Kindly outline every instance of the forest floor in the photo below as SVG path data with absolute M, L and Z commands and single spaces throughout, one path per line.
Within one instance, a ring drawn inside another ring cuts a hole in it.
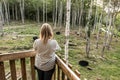
M 105 80 L 119 80 L 120 78 L 120 41 L 120 37 L 116 38 L 114 36 L 109 50 L 106 49 L 104 53 L 104 58 L 101 58 L 101 53 L 103 45 L 104 37 L 104 33 L 101 33 L 99 41 L 99 47 L 100 48 L 96 49 L 96 34 L 92 34 L 91 37 L 91 41 L 90 46 L 91 44 L 90 51 L 90 56 L 91 57 L 87 58 L 85 52 L 86 42 L 84 30 L 80 33 L 82 33 L 81 36 L 79 36 L 75 33 L 78 32 L 78 29 L 71 29 L 70 34 L 70 44 L 72 44 L 73 45 L 69 45 L 69 63 L 73 65 L 73 70 L 78 69 L 81 74 L 81 80 L 84 80 L 85 78 L 88 80 L 98 80 L 96 79 Z M 15 25 L 4 27 L 4 36 L 2 37 L 0 37 L 0 53 L 6 53 L 11 52 L 22 51 L 32 49 L 33 41 L 33 36 L 39 36 L 39 31 L 40 25 L 36 24 L 27 24 L 25 25 Z M 64 47 L 65 39 L 64 32 L 65 32 L 64 28 L 58 28 L 54 29 L 54 37 L 58 42 L 60 45 L 62 49 L 61 51 L 57 52 L 58 55 L 62 57 L 64 57 Z M 79 65 L 79 61 L 81 60 L 85 60 L 89 62 L 89 66 L 87 67 L 83 67 Z M 60 35 L 56 35 L 56 31 L 57 32 L 60 31 L 61 33 Z M 20 67 L 17 61 L 16 63 L 18 64 L 17 67 L 17 68 L 21 68 Z M 8 67 L 8 64 L 4 65 L 7 67 Z M 29 63 L 28 64 L 29 66 Z M 29 70 L 28 71 L 29 73 Z M 28 76 L 29 78 L 29 75 Z

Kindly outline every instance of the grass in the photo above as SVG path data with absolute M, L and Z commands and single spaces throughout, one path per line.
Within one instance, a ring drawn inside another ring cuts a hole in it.
M 73 65 L 73 70 L 78 69 L 81 74 L 81 80 L 82 80 L 85 78 L 87 78 L 89 80 L 95 80 L 99 79 L 104 80 L 119 80 L 120 78 L 120 58 L 120 44 L 119 40 L 120 38 L 118 38 L 118 42 L 116 42 L 116 38 L 114 38 L 111 45 L 110 50 L 105 50 L 105 58 L 103 59 L 100 58 L 100 56 L 102 48 L 104 38 L 104 34 L 101 34 L 101 36 L 99 42 L 99 49 L 96 49 L 95 46 L 96 46 L 95 43 L 96 42 L 95 35 L 92 35 L 91 38 L 91 45 L 90 58 L 86 58 L 85 49 L 86 40 L 84 39 L 84 35 L 83 33 L 83 37 L 80 37 L 75 34 L 75 31 L 77 31 L 77 29 L 75 30 L 71 30 L 70 38 L 70 42 L 74 44 L 77 44 L 77 46 L 69 46 L 69 63 Z M 32 37 L 36 35 L 39 36 L 39 25 L 35 24 L 27 24 L 23 25 L 19 24 L 17 25 L 13 24 L 13 25 L 5 27 L 4 28 L 5 35 L 4 37 L 0 37 L 0 49 L 1 53 L 12 52 L 14 52 L 19 51 L 32 49 L 33 42 Z M 55 29 L 54 32 L 54 37 L 58 42 L 60 45 L 62 49 L 62 51 L 59 51 L 57 54 L 62 57 L 64 57 L 64 47 L 65 39 L 64 32 L 64 28 L 60 30 L 63 33 L 60 35 L 56 35 L 55 32 L 58 31 L 59 31 L 59 29 Z M 89 63 L 89 67 L 93 70 L 88 70 L 87 67 L 82 67 L 77 63 L 81 60 L 87 60 Z M 17 61 L 16 64 L 18 65 L 17 67 L 19 68 L 19 61 Z M 27 61 L 28 66 L 29 66 L 29 62 Z M 8 66 L 10 65 L 5 65 Z

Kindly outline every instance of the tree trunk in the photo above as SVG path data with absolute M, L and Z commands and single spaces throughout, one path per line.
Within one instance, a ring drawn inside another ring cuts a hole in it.
M 43 24 L 45 21 L 45 1 L 43 0 Z
M 89 57 L 90 49 L 90 38 L 87 38 L 86 41 L 87 42 L 86 45 L 86 49 L 87 57 Z
M 40 15 L 39 7 L 37 7 L 37 22 L 40 23 L 40 16 L 39 13 Z
M 10 14 L 10 6 L 8 2 L 8 19 L 10 23 L 10 17 L 11 19 Z
M 98 9 L 96 5 L 95 11 L 96 9 L 95 14 L 95 19 L 94 17 L 95 21 L 94 19 L 94 24 L 92 33 L 94 33 L 96 29 L 98 20 Z
M 83 12 L 83 7 L 84 9 L 83 4 L 83 0 L 81 0 L 81 6 L 79 9 L 79 14 L 80 12 L 79 19 L 79 24 L 78 22 L 79 26 L 79 35 L 80 37 L 81 27 L 81 20 Z M 81 8 L 81 11 L 80 9 Z
M 72 28 L 76 27 L 75 26 L 76 20 L 76 12 L 74 4 L 72 7 L 73 7 L 72 10 Z
M 72 9 L 72 29 L 74 26 L 74 20 L 75 22 L 74 13 L 74 9 Z
M 59 14 L 58 20 L 58 24 L 61 29 L 62 26 L 62 19 L 63 15 L 62 17 L 63 11 L 63 5 L 62 1 L 60 1 L 60 5 Z
M 90 26 L 90 22 L 92 11 L 92 7 L 93 1 L 91 0 L 90 7 L 88 15 L 88 21 L 86 25 L 86 53 L 87 57 L 89 57 L 90 49 L 90 37 L 91 31 Z
M 101 13 L 99 21 L 98 29 L 97 38 L 96 44 L 96 48 L 97 50 L 99 46 L 98 45 L 99 39 L 100 31 L 102 24 L 101 26 L 102 18 L 102 13 Z
M 55 8 L 54 3 L 55 5 L 55 0 L 53 0 L 53 7 L 52 5 L 53 13 L 52 14 L 53 24 L 54 26 L 55 20 Z
M 107 37 L 107 32 L 105 32 L 105 35 L 103 45 L 101 56 L 103 57 L 104 55 L 104 51 L 106 47 L 106 43 L 108 36 Z
M 75 17 L 74 15 L 75 18 L 74 23 L 74 27 L 76 27 L 77 17 L 77 10 L 75 10 Z
M 3 34 L 3 25 L 2 14 L 3 16 L 2 11 L 2 3 L 0 1 L 0 36 L 4 35 Z
M 108 43 L 107 49 L 108 49 L 109 51 L 110 47 L 114 33 L 115 24 L 114 21 L 115 23 L 116 14 L 116 13 L 112 15 L 112 24 L 111 29 L 111 33 Z
M 54 28 L 56 28 L 57 24 L 57 13 L 58 9 L 57 11 L 58 4 L 58 0 L 56 0 L 56 8 L 55 15 L 55 19 Z
M 20 5 L 18 8 L 18 20 L 21 20 L 21 14 Z M 19 2 L 19 4 L 20 4 L 20 3 Z
M 5 0 L 3 0 L 4 5 L 5 7 L 5 11 L 6 21 L 9 26 L 8 14 L 7 4 Z
M 66 20 L 66 25 L 65 34 L 66 38 L 65 49 L 65 55 L 66 63 L 68 66 L 68 50 L 69 38 L 70 26 L 70 12 L 71 8 L 70 10 L 71 6 L 71 0 L 67 0 L 67 6 L 65 7 L 67 7 Z
M 20 9 L 22 22 L 24 25 L 24 0 L 20 0 Z
M 66 12 L 68 11 L 64 10 L 63 12 L 64 16 L 63 14 L 64 21 L 63 19 L 63 25 L 66 26 Z
M 109 37 L 110 33 L 109 35 L 110 31 L 110 30 L 112 19 L 112 17 L 110 13 L 108 13 L 108 19 L 107 17 L 108 21 L 108 22 L 106 21 L 106 26 L 108 26 L 107 29 L 106 33 L 105 31 L 105 36 L 103 46 L 101 55 L 103 58 L 105 49 L 108 45 Z M 107 24 L 109 21 L 109 25 L 107 25 Z
M 4 18 L 3 11 L 2 2 L 0 2 L 0 6 L 1 10 L 0 8 L 0 13 L 3 25 L 4 23 Z
M 109 33 L 111 33 L 112 21 L 112 14 L 110 14 L 109 18 L 110 16 L 109 21 L 109 26 L 107 28 L 108 33 L 107 31 L 108 38 L 106 44 L 107 42 L 107 48 L 108 46 L 109 39 L 111 34 Z
M 17 3 L 15 6 L 15 12 L 16 20 L 18 20 L 18 9 L 17 11 L 18 7 L 17 9 Z
M 14 5 L 12 5 L 12 15 L 14 21 L 15 19 L 14 9 Z
M 47 0 L 45 0 L 45 4 L 46 14 L 46 23 L 47 21 Z

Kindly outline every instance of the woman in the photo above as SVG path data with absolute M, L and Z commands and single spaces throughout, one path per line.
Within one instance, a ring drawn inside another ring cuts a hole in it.
M 56 50 L 60 50 L 61 49 L 56 40 L 53 39 L 53 32 L 51 27 L 48 23 L 44 23 L 41 28 L 40 31 L 40 39 L 36 39 L 34 42 L 33 47 L 36 52 L 35 62 L 35 66 L 37 70 L 38 74 L 38 76 L 39 80 L 51 80 L 53 72 L 54 72 L 55 68 L 55 52 Z

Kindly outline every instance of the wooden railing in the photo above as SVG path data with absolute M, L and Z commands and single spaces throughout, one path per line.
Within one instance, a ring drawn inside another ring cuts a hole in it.
M 16 65 L 15 61 L 18 60 L 20 60 L 21 70 L 21 77 L 18 79 L 27 80 L 37 80 L 36 78 L 34 66 L 35 54 L 35 52 L 31 50 L 29 51 L 20 52 L 12 53 L 0 54 L 0 80 L 6 80 L 6 75 L 7 73 L 5 71 L 5 61 L 9 61 L 10 70 L 10 74 L 11 80 L 18 80 L 17 74 Z M 78 74 L 74 74 L 77 72 L 74 73 L 70 68 L 70 67 L 65 64 L 63 60 L 61 60 L 56 54 L 56 69 L 54 74 L 52 80 L 67 80 L 65 79 L 70 80 L 80 80 L 80 78 L 76 75 Z M 27 79 L 26 63 L 26 58 L 30 58 L 29 63 L 30 61 L 30 72 L 31 70 L 30 76 L 31 74 L 31 79 Z

